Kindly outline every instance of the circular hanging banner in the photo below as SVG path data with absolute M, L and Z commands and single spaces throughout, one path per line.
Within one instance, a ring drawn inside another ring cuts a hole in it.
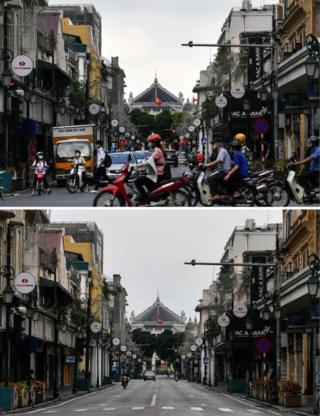
M 193 133 L 195 130 L 195 126 L 191 126 L 193 125 L 189 126 L 188 131 L 189 129 L 189 132 Z
M 240 304 L 238 304 L 234 305 L 233 312 L 234 315 L 238 318 L 242 318 L 246 316 L 248 311 L 247 305 L 242 303 Z
M 135 355 L 134 353 L 132 356 L 133 359 L 136 359 L 137 357 L 136 353 Z
M 90 103 L 89 109 L 89 113 L 93 115 L 95 115 L 99 113 L 100 111 L 100 106 L 98 104 L 94 103 L 92 103 L 91 105 Z
M 188 353 L 187 356 L 189 358 L 193 357 L 192 356 L 192 353 Z
M 219 326 L 224 327 L 225 327 L 229 326 L 230 322 L 230 319 L 228 315 L 227 314 L 223 314 L 218 317 L 218 322 Z
M 181 355 L 181 359 L 184 360 L 186 359 L 186 355 Z
M 120 349 L 122 352 L 126 352 L 127 348 L 126 346 L 122 345 Z
M 256 343 L 256 348 L 258 352 L 263 353 L 269 353 L 272 348 L 272 344 L 270 340 L 266 338 L 260 338 Z
M 196 127 L 199 127 L 201 124 L 201 120 L 199 119 L 195 119 L 193 123 Z
M 202 338 L 197 338 L 195 341 L 195 342 L 197 346 L 201 346 L 203 343 L 203 342 Z
M 93 322 L 92 324 L 91 322 L 90 328 L 93 333 L 98 333 L 100 332 L 102 328 L 102 324 L 99 322 Z
M 111 122 L 111 126 L 113 127 L 117 127 L 119 123 L 117 119 L 113 119 Z
M 120 127 L 119 130 L 120 133 L 124 133 L 125 132 L 125 128 L 124 127 Z
M 133 356 L 132 355 L 132 354 L 129 350 L 127 353 L 128 358 L 129 357 Z
M 11 64 L 11 68 L 14 74 L 20 77 L 24 77 L 29 76 L 33 69 L 33 64 L 32 60 L 28 56 L 22 55 L 18 55 L 13 59 Z
M 34 289 L 36 285 L 36 280 L 34 276 L 30 273 L 26 272 L 22 272 L 24 273 L 21 273 L 16 276 L 14 284 L 17 291 L 22 294 L 27 294 L 31 293 Z
M 245 87 L 244 89 L 243 85 L 234 85 L 231 90 L 231 96 L 237 99 L 241 99 L 245 94 Z
M 217 96 L 215 100 L 215 103 L 218 108 L 223 108 L 227 106 L 228 102 L 227 98 L 223 95 L 219 95 L 221 96 Z
M 197 346 L 196 345 L 192 345 L 190 348 L 191 351 L 194 352 L 197 350 Z
M 120 343 L 120 339 L 118 338 L 113 338 L 112 342 L 114 346 L 118 346 Z

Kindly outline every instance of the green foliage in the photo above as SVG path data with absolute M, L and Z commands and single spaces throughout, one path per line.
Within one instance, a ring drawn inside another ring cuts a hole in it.
M 211 119 L 212 119 L 217 115 L 219 111 L 215 103 L 215 100 L 213 99 L 208 99 L 202 104 L 203 110 L 203 117 L 206 122 L 207 125 L 209 125 Z
M 222 295 L 227 293 L 231 293 L 233 285 L 232 278 L 233 273 L 232 266 L 222 266 L 219 277 L 218 282 L 218 289 L 221 291 Z
M 204 336 L 209 342 L 211 346 L 213 343 L 213 338 L 214 338 L 220 334 L 221 330 L 221 329 L 217 322 L 216 318 L 209 318 L 205 323 L 205 329 Z
M 73 81 L 72 84 L 71 91 L 72 91 L 70 99 L 72 104 L 79 108 L 84 107 L 85 107 L 86 103 L 86 89 L 85 84 L 78 81 Z
M 86 318 L 87 320 L 86 314 L 86 310 L 82 309 L 81 306 L 81 302 L 78 300 L 76 300 L 74 307 L 71 312 L 71 320 L 73 324 L 77 327 L 84 328 L 86 325 Z

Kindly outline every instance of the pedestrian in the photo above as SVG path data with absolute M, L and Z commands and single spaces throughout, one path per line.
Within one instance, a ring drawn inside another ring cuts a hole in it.
M 95 187 L 94 191 L 98 191 L 100 186 L 100 182 L 101 178 L 105 178 L 106 176 L 106 152 L 103 147 L 101 141 L 97 141 L 96 144 L 96 163 L 94 176 L 95 182 Z

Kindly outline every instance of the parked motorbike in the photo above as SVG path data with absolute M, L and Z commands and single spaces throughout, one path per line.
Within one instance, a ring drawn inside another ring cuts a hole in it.
M 124 376 L 126 375 L 122 376 L 122 381 L 121 379 L 122 386 L 125 390 L 126 389 L 128 384 L 129 380 L 128 376 Z
M 145 175 L 155 183 L 157 182 L 156 167 L 152 157 L 147 160 L 148 167 L 146 172 L 142 169 L 141 165 L 132 165 L 130 168 L 129 163 L 125 164 L 120 175 L 115 179 L 113 183 L 102 188 L 96 196 L 93 202 L 93 206 L 112 207 L 126 206 L 130 207 L 135 206 L 190 206 L 189 195 L 183 189 L 190 180 L 190 175 L 186 174 L 176 179 L 169 179 L 160 182 L 154 190 L 148 192 L 144 201 L 135 198 L 139 193 L 135 185 L 135 180 L 130 180 L 133 173 Z
M 320 205 L 320 188 L 315 188 L 311 199 L 307 199 L 306 197 L 304 188 L 298 183 L 296 172 L 297 167 L 294 163 L 290 162 L 288 165 L 288 171 L 285 180 L 275 182 L 268 188 L 266 197 L 269 206 L 274 207 L 285 207 L 289 205 L 292 200 L 299 205 L 308 204 L 312 205 L 315 204 Z
M 76 165 L 71 171 L 66 183 L 66 187 L 69 192 L 71 193 L 75 193 L 79 188 L 81 192 L 84 192 L 88 187 L 87 181 L 83 180 L 84 177 L 83 174 L 85 171 L 85 167 L 81 165 Z

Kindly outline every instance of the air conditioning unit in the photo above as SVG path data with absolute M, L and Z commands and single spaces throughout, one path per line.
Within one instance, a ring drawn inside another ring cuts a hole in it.
M 21 0 L 7 0 L 5 3 L 5 7 L 10 8 L 23 8 L 23 1 Z

